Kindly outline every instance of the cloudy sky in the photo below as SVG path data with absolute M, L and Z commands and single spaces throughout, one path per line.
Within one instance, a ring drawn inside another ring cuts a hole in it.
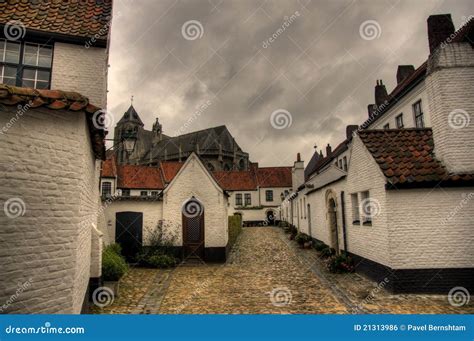
M 115 0 L 112 29 L 109 80 L 108 107 L 117 122 L 130 104 L 130 95 L 134 96 L 134 105 L 148 130 L 158 116 L 165 134 L 174 135 L 178 132 L 188 132 L 225 124 L 244 151 L 250 153 L 251 160 L 266 166 L 291 165 L 297 152 L 301 152 L 305 162 L 309 161 L 316 144 L 320 150 L 328 143 L 335 146 L 345 138 L 345 125 L 360 124 L 367 118 L 367 104 L 372 103 L 376 79 L 382 79 L 389 92 L 394 88 L 397 64 L 412 64 L 418 67 L 429 55 L 425 21 L 430 14 L 451 13 L 457 29 L 467 16 L 474 15 L 474 2 L 470 0 L 373 0 L 369 1 L 335 0 Z

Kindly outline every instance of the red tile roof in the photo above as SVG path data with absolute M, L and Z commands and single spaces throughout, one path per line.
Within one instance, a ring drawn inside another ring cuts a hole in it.
M 469 174 L 459 175 L 453 175 L 449 174 L 441 162 L 437 160 L 434 154 L 434 146 L 431 129 L 390 129 L 388 130 L 364 130 L 358 133 L 361 139 L 381 169 L 390 184 L 396 187 L 402 187 L 408 185 L 415 185 L 424 183 L 435 184 L 443 182 L 470 181 L 474 180 L 474 176 Z
M 212 173 L 217 183 L 225 190 L 230 190 L 228 191 L 237 190 L 255 190 L 257 187 L 256 183 L 255 174 L 251 171 L 214 171 Z
M 81 37 L 89 39 L 97 35 L 98 39 L 104 41 L 107 39 L 112 13 L 112 0 L 103 0 L 95 1 L 91 0 L 47 1 L 39 1 L 9 0 L 0 2 L 0 24 L 5 25 L 12 21 L 16 21 L 20 25 L 24 26 L 29 31 L 40 31 L 75 37 Z
M 171 182 L 173 178 L 174 178 L 181 168 L 184 163 L 185 162 L 179 162 L 165 161 L 160 163 L 162 173 L 165 183 L 167 183 Z
M 256 172 L 257 184 L 260 187 L 292 187 L 292 178 L 291 167 L 264 167 L 262 168 L 258 168 Z
M 53 110 L 63 110 L 77 112 L 85 112 L 86 116 L 93 149 L 96 157 L 100 159 L 105 159 L 105 140 L 106 131 L 93 122 L 101 122 L 100 116 L 104 115 L 100 108 L 90 104 L 88 99 L 80 94 L 75 92 L 69 92 L 57 90 L 44 90 L 28 88 L 8 86 L 0 83 L 0 104 L 11 106 L 23 105 L 23 108 L 32 109 L 40 107 L 44 107 Z
M 151 166 L 127 165 L 122 165 L 117 167 L 117 188 L 140 189 L 164 189 L 164 185 L 162 180 L 160 168 Z
M 113 157 L 106 160 L 102 163 L 101 177 L 116 177 L 117 175 L 117 171 L 115 161 L 115 157 Z

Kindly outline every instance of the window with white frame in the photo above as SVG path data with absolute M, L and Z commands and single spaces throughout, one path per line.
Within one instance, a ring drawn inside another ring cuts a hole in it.
M 352 193 L 351 196 L 352 212 L 352 216 L 353 224 L 360 224 L 360 214 L 359 209 L 358 194 L 356 193 Z
M 369 191 L 365 191 L 361 192 L 361 201 L 360 206 L 361 206 L 360 210 L 362 214 L 362 221 L 364 225 L 371 225 L 372 221 L 372 208 L 373 202 L 370 198 L 370 196 Z
M 343 158 L 343 165 L 344 171 L 347 171 L 348 169 L 347 157 L 345 155 Z
M 403 113 L 402 113 L 397 116 L 396 117 L 396 125 L 398 129 L 400 129 L 404 127 L 403 118 Z
M 390 127 L 389 123 L 388 123 L 384 125 L 383 128 L 384 129 L 386 130 L 390 128 Z
M 237 206 L 242 206 L 242 195 L 241 193 L 237 193 L 235 197 L 235 202 Z
M 126 197 L 130 197 L 130 189 L 122 189 L 122 196 Z
M 140 196 L 148 196 L 148 191 L 141 191 L 140 194 Z
M 413 104 L 413 111 L 415 120 L 415 124 L 416 128 L 424 128 L 424 115 L 422 109 L 421 100 L 420 100 Z
M 151 196 L 155 196 L 153 197 L 159 196 L 159 191 L 151 191 Z
M 251 194 L 249 193 L 245 193 L 245 197 L 244 195 L 245 201 L 245 206 L 250 206 L 251 204 Z
M 11 41 L 0 39 L 0 82 L 9 85 L 13 85 L 41 89 L 50 89 L 50 84 L 53 49 L 52 45 L 44 45 L 33 43 Z
M 306 218 L 306 209 L 305 211 L 306 203 L 306 198 L 303 198 L 303 216 L 305 220 Z
M 269 202 L 273 202 L 273 190 L 266 190 L 265 195 L 266 193 L 266 201 Z
M 110 181 L 105 181 L 103 182 L 102 183 L 102 196 L 111 196 L 112 190 L 112 185 Z

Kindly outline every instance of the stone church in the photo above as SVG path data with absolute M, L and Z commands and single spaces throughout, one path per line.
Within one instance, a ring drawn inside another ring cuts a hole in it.
M 135 149 L 129 156 L 120 143 L 117 149 L 117 164 L 159 165 L 161 161 L 174 161 L 183 162 L 194 152 L 200 157 L 209 171 L 249 170 L 249 154 L 241 149 L 225 125 L 223 125 L 172 137 L 164 134 L 157 117 L 151 131 L 145 129 L 143 123 L 134 107 L 131 104 L 115 127 L 115 139 L 119 141 L 126 135 L 133 134 L 137 137 Z

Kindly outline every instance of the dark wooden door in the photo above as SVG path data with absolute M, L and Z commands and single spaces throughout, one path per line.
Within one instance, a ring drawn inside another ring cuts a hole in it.
M 204 261 L 204 211 L 201 211 L 200 215 L 192 216 L 182 214 L 183 226 L 183 249 L 185 258 L 199 258 Z
M 137 212 L 117 212 L 116 215 L 116 235 L 115 239 L 116 243 L 120 244 L 122 248 L 122 253 L 129 261 L 133 261 L 136 255 L 140 249 L 142 245 L 143 216 L 143 213 Z

